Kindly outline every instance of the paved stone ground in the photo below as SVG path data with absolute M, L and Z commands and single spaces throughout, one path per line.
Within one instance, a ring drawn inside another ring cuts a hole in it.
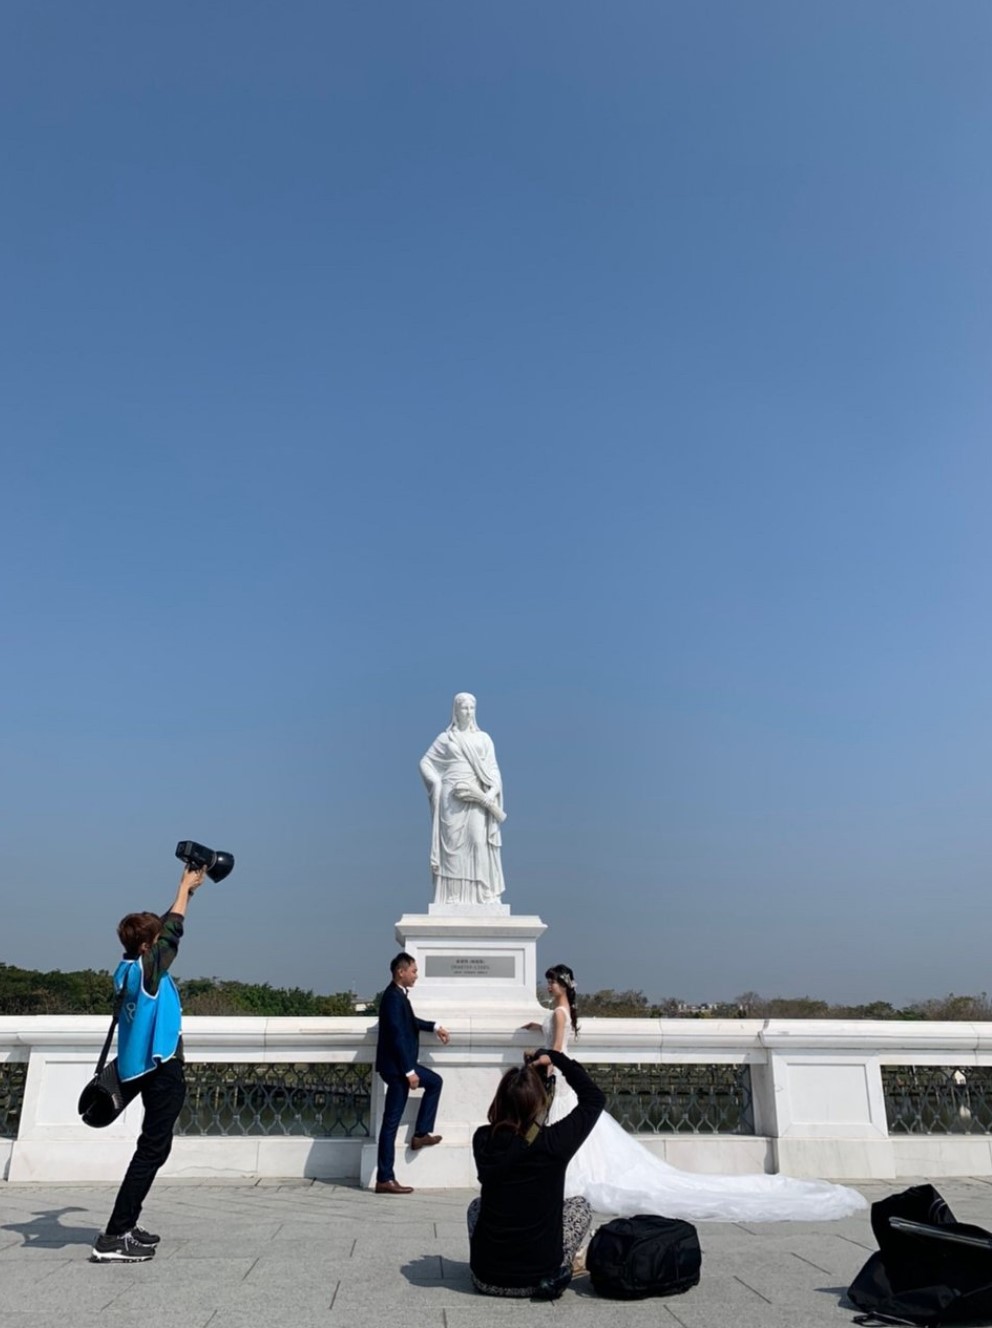
M 482 1298 L 470 1287 L 464 1213 L 472 1191 L 421 1191 L 406 1197 L 378 1196 L 346 1184 L 311 1182 L 158 1181 L 143 1212 L 143 1224 L 164 1236 L 157 1257 L 143 1265 L 98 1265 L 88 1262 L 92 1240 L 109 1213 L 115 1187 L 0 1184 L 0 1328 L 233 1328 L 362 1328 L 410 1322 L 421 1328 L 481 1328 L 485 1325 L 537 1325 L 686 1328 L 784 1328 L 851 1323 L 853 1310 L 844 1299 L 845 1289 L 874 1246 L 866 1212 L 844 1220 L 817 1224 L 699 1224 L 704 1266 L 700 1285 L 681 1297 L 632 1303 L 606 1302 L 594 1296 L 587 1277 L 576 1279 L 558 1303 L 543 1304 Z M 992 1228 L 992 1177 L 943 1181 L 938 1186 L 959 1218 Z M 858 1185 L 870 1201 L 907 1186 L 908 1182 Z

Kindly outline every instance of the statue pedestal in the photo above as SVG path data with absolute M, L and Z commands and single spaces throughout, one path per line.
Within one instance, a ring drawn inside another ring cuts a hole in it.
M 538 916 L 512 916 L 508 905 L 431 905 L 427 914 L 404 914 L 396 924 L 395 933 L 399 945 L 416 959 L 420 973 L 412 996 L 419 1015 L 444 1022 L 451 1015 L 488 1014 L 533 1019 L 538 1008 L 536 942 L 547 928 Z
M 397 1135 L 396 1177 L 419 1188 L 472 1187 L 477 1181 L 471 1142 L 475 1130 L 484 1120 L 501 1075 L 506 1068 L 520 1065 L 525 1051 L 537 1048 L 541 1035 L 521 1029 L 522 1024 L 541 1021 L 544 1015 L 537 998 L 538 975 L 535 944 L 547 928 L 538 916 L 512 916 L 508 905 L 431 905 L 427 914 L 404 914 L 395 925 L 396 942 L 417 961 L 420 976 L 409 994 L 417 1017 L 445 1024 L 451 1035 L 450 1045 L 444 1047 L 429 1033 L 420 1035 L 420 1059 L 448 1078 L 442 1093 L 437 1129 L 444 1139 L 442 1146 L 414 1152 L 408 1147 L 422 1094 L 412 1092 Z M 361 1185 L 374 1185 L 378 1134 L 383 1112 L 385 1085 L 373 1075 L 372 1120 L 373 1137 L 361 1148 Z

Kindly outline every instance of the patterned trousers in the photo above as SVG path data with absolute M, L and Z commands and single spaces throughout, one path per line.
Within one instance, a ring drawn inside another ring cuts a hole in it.
M 564 1199 L 563 1222 L 563 1269 L 570 1267 L 578 1251 L 588 1239 L 592 1223 L 592 1210 L 587 1200 L 581 1196 Z M 472 1273 L 472 1283 L 481 1294 L 501 1297 L 528 1298 L 534 1295 L 538 1287 L 498 1287 L 482 1282 Z M 481 1199 L 477 1197 L 470 1204 L 467 1211 L 469 1237 L 473 1234 L 477 1223 L 481 1206 Z

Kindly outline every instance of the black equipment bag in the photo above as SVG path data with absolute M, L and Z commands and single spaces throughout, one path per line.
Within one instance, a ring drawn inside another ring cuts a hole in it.
M 853 1321 L 865 1325 L 891 1323 L 928 1326 L 956 1323 L 992 1323 L 992 1235 L 980 1227 L 956 1222 L 948 1205 L 932 1185 L 918 1185 L 871 1205 L 871 1225 L 880 1249 L 865 1264 L 848 1289 L 848 1297 L 863 1313 Z
M 107 1059 L 123 1002 L 123 989 L 115 998 L 111 1023 L 92 1079 L 87 1083 L 79 1097 L 77 1109 L 83 1123 L 95 1128 L 102 1128 L 113 1122 L 124 1111 L 125 1103 L 116 1058 L 108 1063 Z
M 83 1089 L 78 1102 L 78 1111 L 84 1124 L 101 1129 L 113 1122 L 124 1111 L 125 1103 L 116 1058 L 104 1065 L 94 1076 Z
M 687 1221 L 654 1215 L 639 1215 L 610 1221 L 597 1230 L 589 1245 L 586 1262 L 594 1290 L 601 1296 L 618 1299 L 634 1299 L 683 1293 L 700 1282 L 701 1252 L 696 1228 Z

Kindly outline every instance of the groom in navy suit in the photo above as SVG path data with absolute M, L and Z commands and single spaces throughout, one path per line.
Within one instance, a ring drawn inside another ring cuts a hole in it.
M 443 1080 L 440 1075 L 418 1063 L 420 1031 L 433 1031 L 444 1045 L 449 1042 L 449 1034 L 441 1025 L 417 1018 L 410 1003 L 409 991 L 418 978 L 417 962 L 411 955 L 402 952 L 391 961 L 392 982 L 381 997 L 378 1018 L 378 1038 L 375 1068 L 387 1085 L 383 1115 L 379 1132 L 375 1193 L 398 1194 L 412 1193 L 412 1187 L 399 1184 L 394 1173 L 396 1133 L 411 1089 L 424 1088 L 424 1094 L 417 1115 L 411 1147 L 415 1150 L 438 1144 L 442 1137 L 433 1133 Z

